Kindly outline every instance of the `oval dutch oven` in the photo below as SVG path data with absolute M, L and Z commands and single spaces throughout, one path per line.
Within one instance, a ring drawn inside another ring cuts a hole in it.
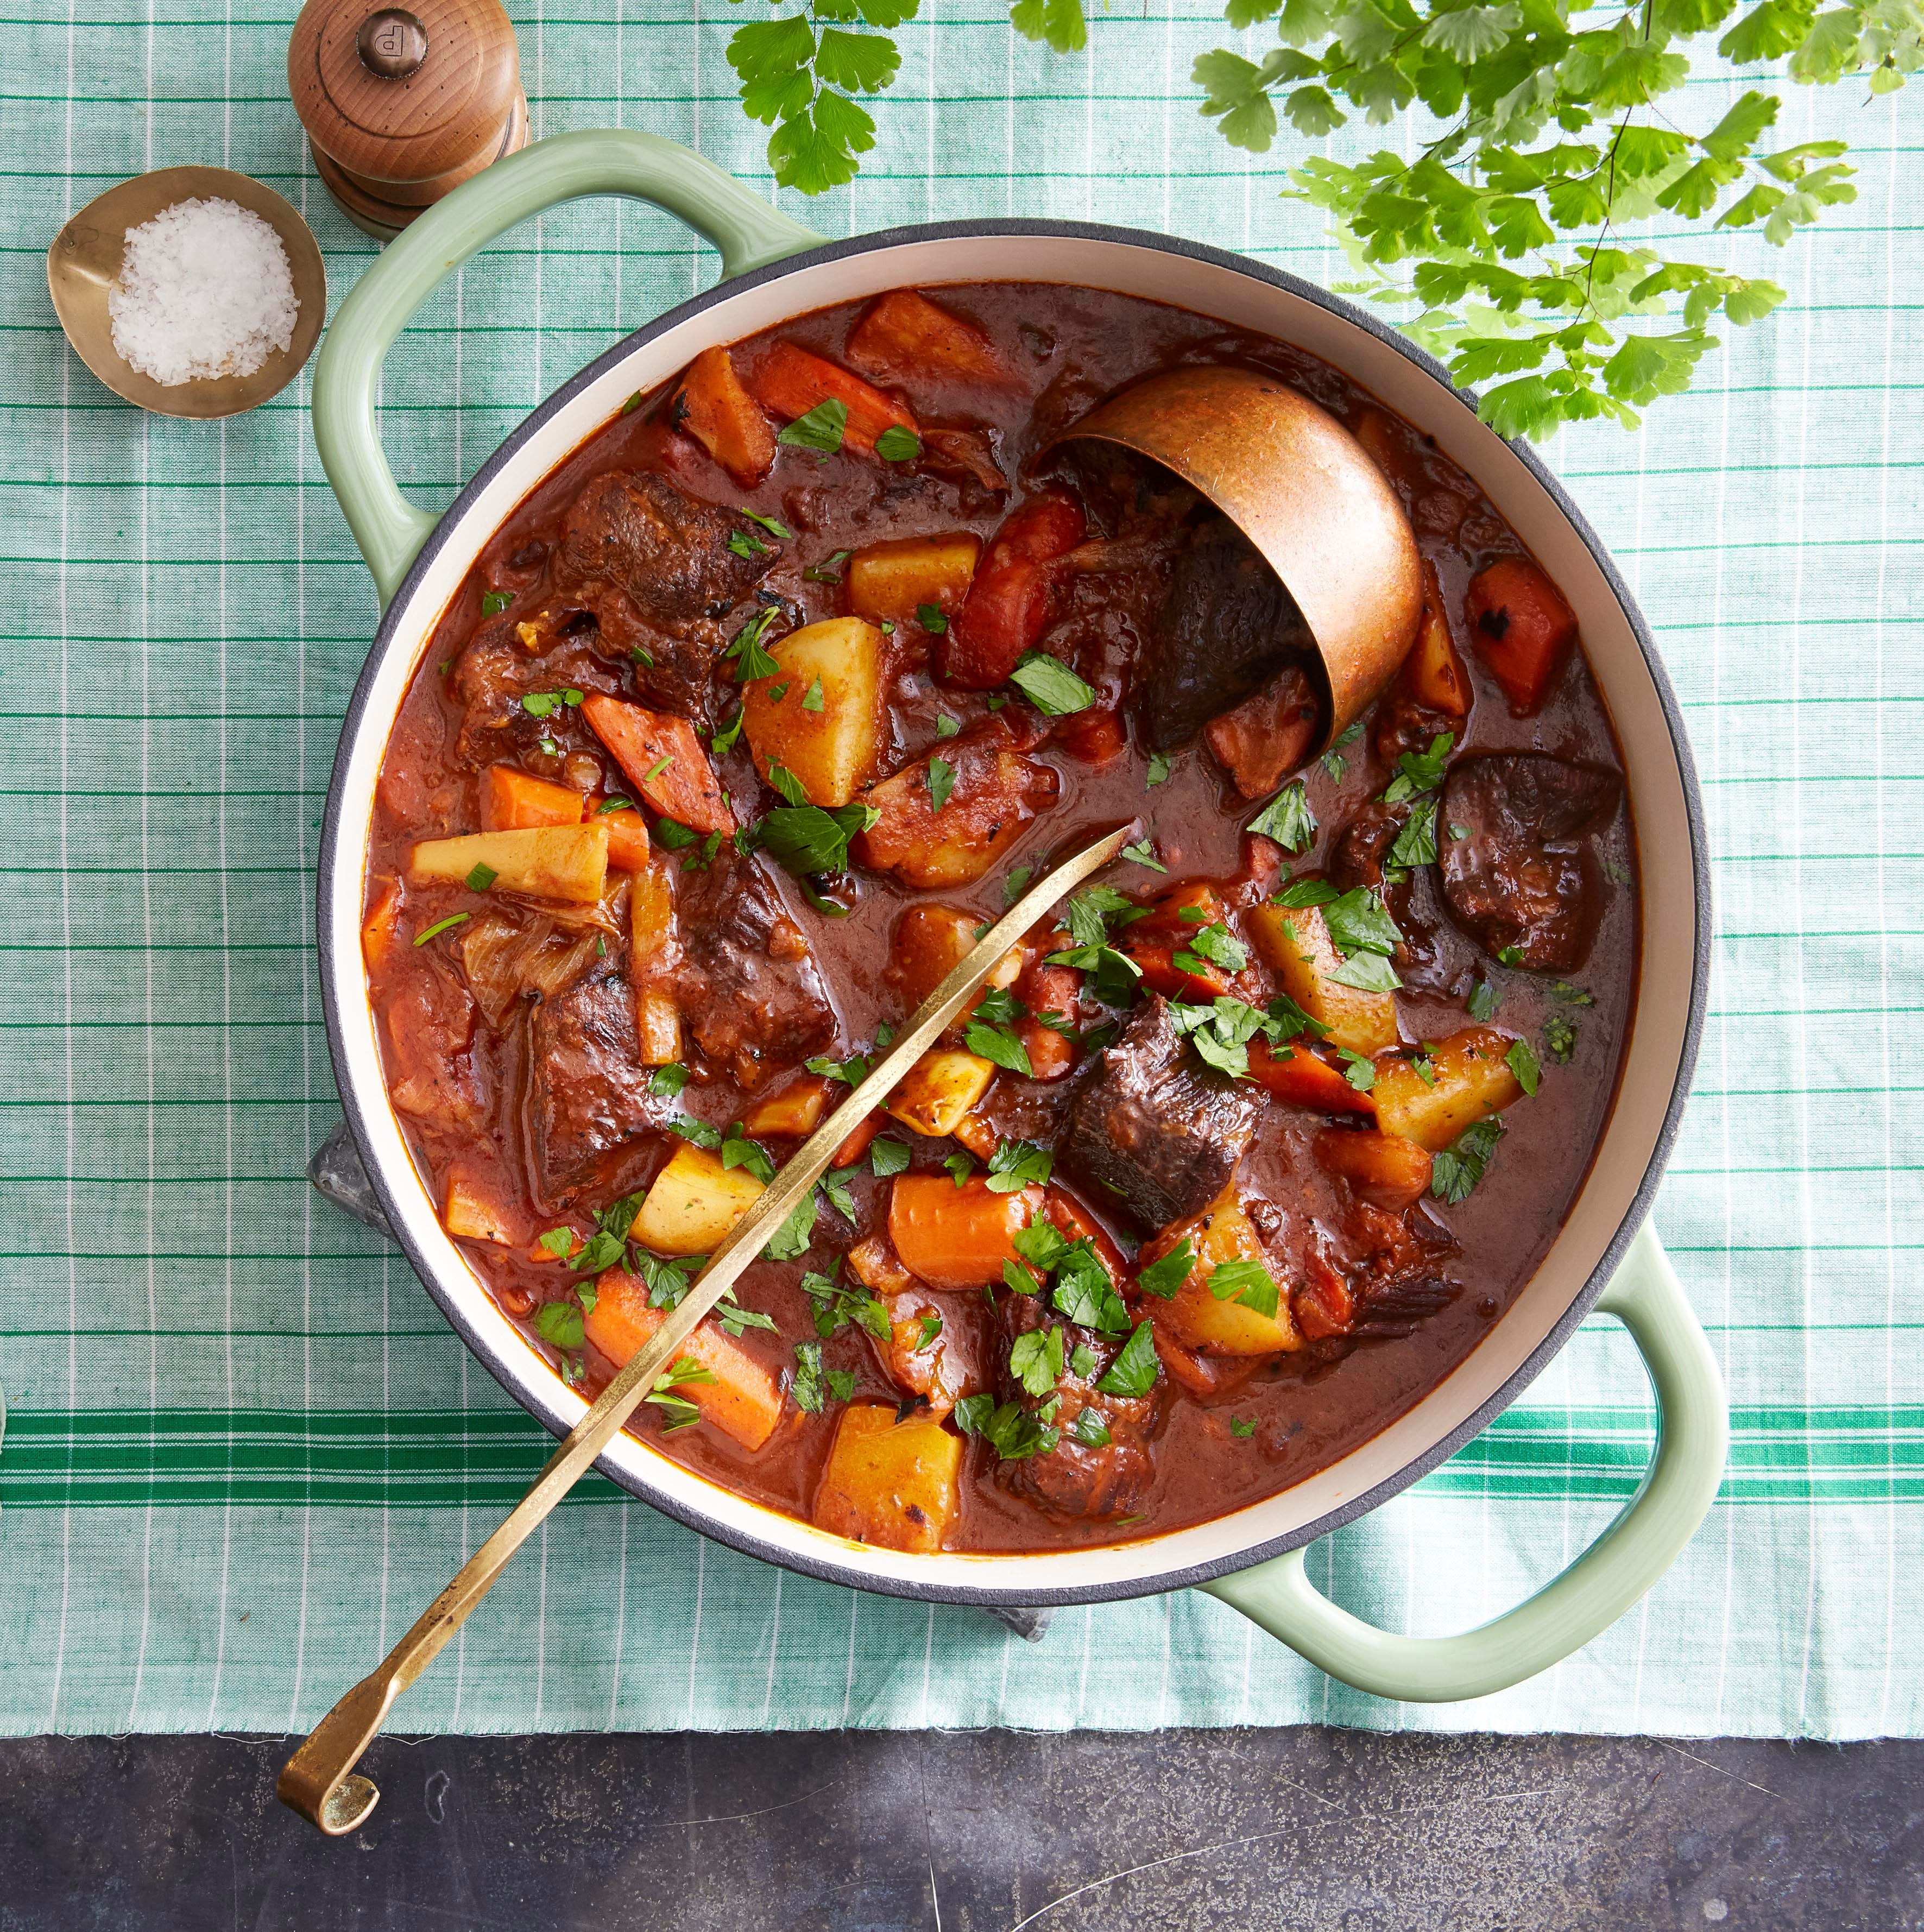
M 641 133 L 602 130 L 557 136 L 496 164 L 429 211 L 389 248 L 341 308 L 316 370 L 313 415 L 322 460 L 386 606 L 377 640 L 351 700 L 332 778 L 318 874 L 318 934 L 329 1043 L 346 1115 L 395 1234 L 455 1329 L 509 1392 L 559 1436 L 585 1408 L 500 1310 L 443 1229 L 389 1102 L 358 944 L 373 800 L 385 743 L 438 618 L 487 539 L 519 501 L 635 392 L 652 390 L 708 345 L 728 343 L 812 310 L 900 286 L 1012 279 L 1070 284 L 1157 299 L 1303 346 L 1346 373 L 1439 443 L 1478 483 L 1565 592 L 1622 744 L 1639 845 L 1643 893 L 1640 989 L 1619 1093 L 1592 1170 L 1553 1249 L 1517 1300 L 1463 1364 L 1390 1427 L 1330 1468 L 1267 1500 L 1210 1522 L 1112 1547 L 1015 1555 L 902 1553 L 852 1544 L 734 1495 L 624 1436 L 599 1465 L 616 1483 L 707 1536 L 803 1574 L 875 1592 L 1002 1610 L 1098 1601 L 1198 1586 L 1233 1605 L 1334 1677 L 1381 1696 L 1434 1702 L 1486 1695 L 1544 1670 L 1607 1627 L 1656 1582 L 1696 1529 L 1719 1484 L 1728 1425 L 1715 1361 L 1645 1216 L 1680 1115 L 1703 1014 L 1710 904 L 1701 802 L 1676 703 L 1646 626 L 1597 538 L 1540 461 L 1484 428 L 1438 364 L 1353 307 L 1284 273 L 1190 242 L 1121 228 L 1016 220 L 932 224 L 827 243 L 686 149 Z M 1331 1603 L 1307 1582 L 1304 1547 L 1386 1499 L 1448 1458 L 1512 1400 L 1592 1311 L 1623 1322 L 1647 1364 L 1659 1413 L 1655 1456 L 1636 1494 L 1597 1543 L 1527 1603 L 1472 1632 L 1418 1639 L 1375 1630 Z M 513 224 L 569 200 L 602 194 L 633 196 L 675 214 L 720 250 L 720 283 L 611 348 L 533 411 L 437 520 L 401 496 L 377 439 L 374 398 L 383 358 L 405 323 L 446 273 Z

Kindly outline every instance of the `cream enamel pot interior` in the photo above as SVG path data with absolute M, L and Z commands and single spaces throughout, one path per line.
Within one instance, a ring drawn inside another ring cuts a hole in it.
M 389 1103 L 358 946 L 367 852 L 380 758 L 408 684 L 441 614 L 486 540 L 518 502 L 635 393 L 653 389 L 707 346 L 739 339 L 803 313 L 899 286 L 1022 279 L 1118 291 L 1172 304 L 1301 346 L 1340 368 L 1436 441 L 1483 488 L 1568 597 L 1622 743 L 1639 840 L 1643 897 L 1640 991 L 1618 1100 L 1588 1181 L 1537 1276 L 1464 1364 L 1388 1429 L 1319 1475 L 1222 1520 L 1115 1547 L 1015 1556 L 911 1555 L 854 1544 L 746 1501 L 625 1437 L 599 1466 L 624 1487 L 706 1534 L 802 1573 L 887 1593 L 990 1606 L 1061 1605 L 1200 1585 L 1239 1607 L 1333 1675 L 1385 1696 L 1436 1700 L 1484 1694 L 1544 1669 L 1607 1627 L 1658 1579 L 1695 1529 L 1718 1487 L 1727 1428 L 1722 1391 L 1703 1336 L 1644 1219 L 1681 1109 L 1701 1021 L 1707 974 L 1709 897 L 1700 801 L 1675 703 L 1644 626 L 1597 541 L 1541 464 L 1483 427 L 1435 363 L 1359 311 L 1309 285 L 1235 256 L 1136 231 L 1018 220 L 937 225 L 825 244 L 685 148 L 633 132 L 560 136 L 494 165 L 425 214 L 366 275 L 339 311 L 316 368 L 314 417 L 322 458 L 387 608 L 344 724 L 329 797 L 318 884 L 318 938 L 331 1049 L 347 1118 L 396 1237 L 455 1328 L 512 1395 L 559 1435 L 585 1408 L 500 1311 L 444 1232 Z M 1418 1640 L 1372 1630 L 1308 1586 L 1300 1550 L 1442 1462 L 1507 1405 L 1593 1309 L 1626 1323 L 1650 1368 L 1659 1409 L 1658 1447 L 1643 1486 L 1603 1538 L 1535 1597 L 1478 1631 Z M 381 362 L 404 323 L 445 274 L 515 223 L 576 196 L 612 194 L 644 198 L 689 221 L 721 250 L 721 283 L 626 339 L 538 407 L 436 520 L 401 498 L 376 437 L 374 394 Z

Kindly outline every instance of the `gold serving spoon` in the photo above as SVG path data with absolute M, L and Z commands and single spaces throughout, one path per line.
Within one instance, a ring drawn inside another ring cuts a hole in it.
M 374 1782 L 354 1769 L 399 1696 L 416 1680 L 490 1589 L 515 1552 L 612 1442 L 696 1326 L 733 1285 L 819 1179 L 848 1137 L 957 1016 L 1010 948 L 1075 887 L 1115 858 L 1138 826 L 1121 827 L 1082 850 L 1031 887 L 942 980 L 887 1054 L 800 1148 L 716 1250 L 684 1298 L 564 1438 L 520 1503 L 465 1564 L 376 1670 L 341 1699 L 283 1768 L 276 1786 L 280 1798 L 331 1837 L 352 1833 L 369 1816 L 380 1797 Z

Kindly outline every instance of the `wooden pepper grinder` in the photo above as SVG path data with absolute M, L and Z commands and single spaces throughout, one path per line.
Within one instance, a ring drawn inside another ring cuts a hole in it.
M 496 0 L 411 0 L 409 8 L 371 7 L 369 0 L 308 0 L 294 26 L 287 55 L 293 102 L 308 134 L 318 173 L 332 197 L 357 226 L 381 239 L 391 239 L 427 206 L 527 140 L 529 112 L 519 80 L 518 51 L 511 22 Z

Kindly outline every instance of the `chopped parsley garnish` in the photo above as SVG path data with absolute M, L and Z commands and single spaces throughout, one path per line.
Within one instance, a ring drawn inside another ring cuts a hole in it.
M 961 730 L 960 721 L 946 712 L 938 712 L 936 720 L 936 733 L 938 740 L 946 740 L 954 737 Z
M 745 709 L 738 709 L 733 722 L 722 730 L 710 738 L 711 754 L 718 758 L 727 755 L 734 748 L 743 731 L 746 717 Z
M 1173 768 L 1172 760 L 1166 753 L 1158 751 L 1151 753 L 1147 762 L 1145 782 L 1148 787 L 1158 786 L 1168 780 Z
M 824 1056 L 812 1057 L 804 1062 L 806 1070 L 831 1081 L 853 1086 L 858 1084 L 872 1070 L 867 1057 L 857 1054 L 845 1061 L 837 1061 Z
M 779 761 L 771 761 L 767 776 L 769 784 L 791 806 L 806 806 L 810 802 L 806 788 L 797 776 Z
M 668 1129 L 695 1144 L 711 1151 L 719 1150 L 722 1142 L 722 1136 L 719 1130 L 708 1124 L 686 1114 L 678 1114 L 666 1124 Z
M 650 1082 L 650 1091 L 654 1095 L 666 1097 L 674 1097 L 680 1094 L 689 1077 L 689 1070 L 685 1064 L 677 1061 L 665 1064 L 656 1069 Z
M 1330 904 L 1341 896 L 1334 885 L 1325 879 L 1313 877 L 1293 880 L 1274 896 L 1274 902 L 1289 909 L 1298 910 Z
M 1172 1299 L 1178 1293 L 1195 1266 L 1195 1257 L 1187 1238 L 1184 1236 L 1171 1251 L 1139 1271 L 1136 1280 L 1138 1288 L 1163 1300 Z
M 1034 649 L 1023 655 L 1009 678 L 1046 716 L 1061 716 L 1081 712 L 1094 704 L 1096 694 L 1094 690 L 1060 659 Z
M 1577 1034 L 1577 1025 L 1567 1016 L 1553 1012 L 1545 1018 L 1542 1030 L 1545 1049 L 1554 1064 L 1568 1064 L 1573 1054 Z
M 1489 982 L 1479 980 L 1473 986 L 1466 1003 L 1466 1008 L 1469 1018 L 1478 1022 L 1485 1022 L 1492 1018 L 1500 1006 L 1502 997 Z
M 1283 1044 L 1306 1032 L 1316 1040 L 1325 1039 L 1330 1030 L 1327 1025 L 1315 1019 L 1287 994 L 1278 994 L 1267 1002 L 1266 1013 L 1274 1025 L 1268 1030 L 1274 1043 Z
M 1004 886 L 1004 904 L 1005 907 L 1013 906 L 1026 887 L 1036 868 L 1025 866 L 1013 868 L 1005 879 Z
M 1078 1342 L 1072 1351 L 1070 1359 L 1070 1371 L 1077 1379 L 1086 1382 L 1090 1379 L 1097 1366 L 1099 1358 L 1094 1350 L 1084 1342 Z
M 776 441 L 782 445 L 807 448 L 827 454 L 836 453 L 842 448 L 848 413 L 845 402 L 831 398 L 816 405 L 787 424 L 779 434 Z
M 584 694 L 578 689 L 572 688 L 557 692 L 526 694 L 519 700 L 523 710 L 529 716 L 544 718 L 566 707 L 578 707 L 583 703 Z
M 974 1170 L 974 1162 L 966 1152 L 959 1151 L 948 1157 L 942 1164 L 959 1190 L 965 1184 Z
M 1239 1258 L 1226 1261 L 1216 1266 L 1206 1277 L 1211 1296 L 1217 1301 L 1233 1301 L 1247 1306 L 1259 1315 L 1274 1319 L 1279 1307 L 1279 1292 L 1275 1280 L 1263 1263 L 1255 1259 Z
M 1173 962 L 1184 971 L 1200 972 L 1212 964 L 1231 974 L 1241 971 L 1249 963 L 1247 948 L 1229 931 L 1226 924 L 1218 922 L 1202 926 L 1190 937 L 1188 946 L 1174 951 Z
M 876 454 L 887 461 L 899 463 L 913 460 L 920 453 L 920 441 L 915 434 L 901 425 L 893 424 L 877 437 L 874 446 Z
M 467 913 L 461 912 L 451 916 L 429 927 L 416 937 L 413 943 L 415 947 L 419 948 L 439 935 L 466 921 L 472 916 Z
M 1520 949 L 1513 945 L 1507 945 L 1497 948 L 1495 956 L 1499 963 L 1513 968 L 1523 964 L 1523 955 Z
M 1433 1197 L 1451 1204 L 1463 1201 L 1482 1178 L 1496 1146 L 1505 1130 L 1500 1118 L 1493 1116 L 1468 1128 L 1451 1148 L 1434 1155 L 1430 1192 Z
M 992 1447 L 1001 1460 L 1019 1460 L 1054 1450 L 1060 1442 L 1059 1430 L 1013 1401 L 998 1405 L 992 1394 L 983 1393 L 963 1398 L 956 1404 L 952 1416 L 958 1428 L 966 1436 L 979 1436 Z
M 925 632 L 935 635 L 944 634 L 948 628 L 948 618 L 939 605 L 923 602 L 915 608 L 917 620 Z
M 1323 920 L 1333 944 L 1344 956 L 1343 963 L 1327 975 L 1336 982 L 1368 992 L 1391 992 L 1401 985 L 1387 956 L 1402 942 L 1402 935 L 1374 890 L 1360 886 L 1322 902 Z
M 651 652 L 644 645 L 638 644 L 632 647 L 630 654 L 632 661 L 651 669 L 654 668 L 655 660 Z
M 1139 1397 L 1147 1394 L 1155 1382 L 1158 1372 L 1158 1360 L 1151 1323 L 1146 1320 L 1134 1328 L 1127 1340 L 1095 1385 L 1100 1392 L 1127 1397 Z
M 803 711 L 817 714 L 823 712 L 825 708 L 825 695 L 821 680 L 818 676 L 812 682 L 800 702 Z
M 737 514 L 762 527 L 778 539 L 786 541 L 792 539 L 793 532 L 776 518 L 763 514 L 743 506 L 738 509 Z
M 870 1162 L 872 1171 L 877 1178 L 887 1178 L 905 1171 L 911 1163 L 911 1150 L 906 1144 L 888 1136 L 878 1136 L 870 1145 Z
M 1109 1430 L 1099 1412 L 1088 1406 L 1081 1409 L 1069 1425 L 1068 1432 L 1085 1446 L 1093 1448 L 1107 1447 L 1112 1438 Z
M 1520 1038 L 1512 1042 L 1504 1057 L 1506 1064 L 1515 1076 L 1526 1096 L 1534 1096 L 1538 1090 L 1541 1068 L 1537 1055 L 1526 1040 Z
M 857 1206 L 849 1180 L 832 1171 L 822 1177 L 818 1185 L 832 1210 L 853 1226 L 857 1219 Z
M 1562 1004 L 1580 1006 L 1588 1006 L 1595 1004 L 1593 994 L 1560 980 L 1555 982 L 1550 989 L 1551 998 Z
M 872 826 L 881 815 L 874 808 L 854 803 L 830 811 L 813 805 L 800 804 L 770 810 L 761 823 L 763 848 L 789 872 L 803 878 L 842 871 L 847 865 L 850 841 Z
M 989 1191 L 998 1193 L 1015 1192 L 1029 1185 L 1046 1183 L 1052 1170 L 1053 1155 L 1050 1151 L 1026 1140 L 1017 1139 L 1001 1142 L 988 1162 L 986 1185 Z
M 800 1286 L 811 1303 L 811 1312 L 818 1334 L 826 1340 L 852 1322 L 885 1345 L 892 1338 L 892 1325 L 882 1300 L 859 1284 L 846 1284 L 839 1279 L 843 1258 L 838 1256 L 828 1275 L 809 1270 L 802 1275 Z
M 762 1250 L 762 1258 L 781 1262 L 797 1259 L 806 1251 L 812 1240 L 818 1214 L 816 1196 L 812 1191 L 800 1201 Z
M 625 400 L 618 413 L 621 416 L 624 417 L 640 409 L 644 400 L 642 393 L 638 391 Z
M 852 550 L 843 549 L 834 552 L 819 564 L 806 568 L 801 574 L 806 580 L 827 584 L 839 584 L 842 580 L 841 568 L 853 555 Z
M 1437 857 L 1436 837 L 1436 800 L 1427 798 L 1418 800 L 1387 855 L 1388 864 L 1408 869 L 1435 862 Z
M 1282 789 L 1249 824 L 1248 831 L 1270 838 L 1292 854 L 1299 854 L 1307 849 L 1316 835 L 1317 823 L 1307 799 L 1306 785 L 1298 779 Z
M 515 592 L 497 590 L 484 593 L 481 602 L 482 615 L 485 617 L 491 617 L 499 614 L 508 609 L 515 601 Z
M 721 1158 L 725 1170 L 742 1167 L 766 1186 L 774 1180 L 776 1169 L 772 1159 L 758 1142 L 746 1136 L 739 1124 L 731 1126 L 721 1145 Z
M 1172 1022 L 1187 1036 L 1199 1057 L 1209 1066 L 1232 1078 L 1246 1077 L 1250 1072 L 1247 1044 L 1259 1032 L 1267 1034 L 1270 1029 L 1265 1015 L 1244 1002 L 1225 995 L 1207 1004 L 1172 1002 L 1168 1008 Z
M 726 547 L 735 555 L 746 560 L 767 553 L 769 547 L 750 532 L 742 531 L 731 532 Z
M 764 605 L 742 626 L 722 655 L 734 663 L 734 676 L 744 682 L 771 677 L 777 674 L 780 666 L 764 646 L 767 635 L 780 612 L 777 605 Z
M 471 868 L 464 881 L 469 889 L 477 892 L 485 892 L 494 883 L 499 874 L 495 869 L 482 862 L 478 862 Z
M 1339 1046 L 1335 1050 L 1340 1058 L 1345 1062 L 1345 1079 L 1358 1092 L 1368 1092 L 1374 1087 L 1376 1069 L 1373 1058 Z
M 968 1051 L 1000 1067 L 1028 1078 L 1033 1078 L 1033 1067 L 1027 1050 L 1019 1037 L 1008 1027 L 973 1019 L 965 1027 L 964 1041 Z
M 845 1402 L 854 1396 L 854 1378 L 851 1371 L 823 1370 L 820 1342 L 796 1344 L 797 1370 L 791 1390 L 799 1408 L 809 1413 L 821 1413 L 828 1399 Z
M 634 801 L 624 796 L 616 796 L 603 800 L 597 807 L 597 815 L 620 811 L 635 809 Z
M 1031 1330 L 1016 1337 L 1010 1349 L 1010 1371 L 1029 1395 L 1040 1398 L 1052 1392 L 1066 1366 L 1063 1330 L 1058 1327 Z
M 1453 733 L 1436 734 L 1426 752 L 1404 752 L 1397 760 L 1397 773 L 1382 795 L 1383 802 L 1395 805 L 1436 788 L 1441 781 L 1447 758 L 1455 742 Z
M 1121 857 L 1160 873 L 1166 873 L 1168 868 L 1156 856 L 1153 841 L 1146 838 L 1123 847 L 1120 854 Z
M 1256 1420 L 1232 1416 L 1229 1422 L 1232 1436 L 1241 1439 L 1247 1439 L 1253 1436 L 1256 1427 Z
M 934 812 L 939 813 L 952 794 L 956 778 L 956 767 L 940 757 L 932 755 L 927 761 L 926 782 Z
M 779 704 L 785 696 L 791 686 L 791 680 L 785 680 L 780 683 L 766 686 L 765 694 L 770 704 Z
M 1341 750 L 1354 742 L 1363 730 L 1363 722 L 1360 718 L 1353 721 L 1334 741 L 1330 750 L 1325 754 L 1321 761 L 1324 770 L 1333 782 L 1340 782 L 1346 770 L 1348 763 L 1340 754 Z
M 536 1332 L 542 1340 L 564 1352 L 581 1349 L 584 1339 L 584 1310 L 571 1299 L 542 1303 L 536 1316 Z

